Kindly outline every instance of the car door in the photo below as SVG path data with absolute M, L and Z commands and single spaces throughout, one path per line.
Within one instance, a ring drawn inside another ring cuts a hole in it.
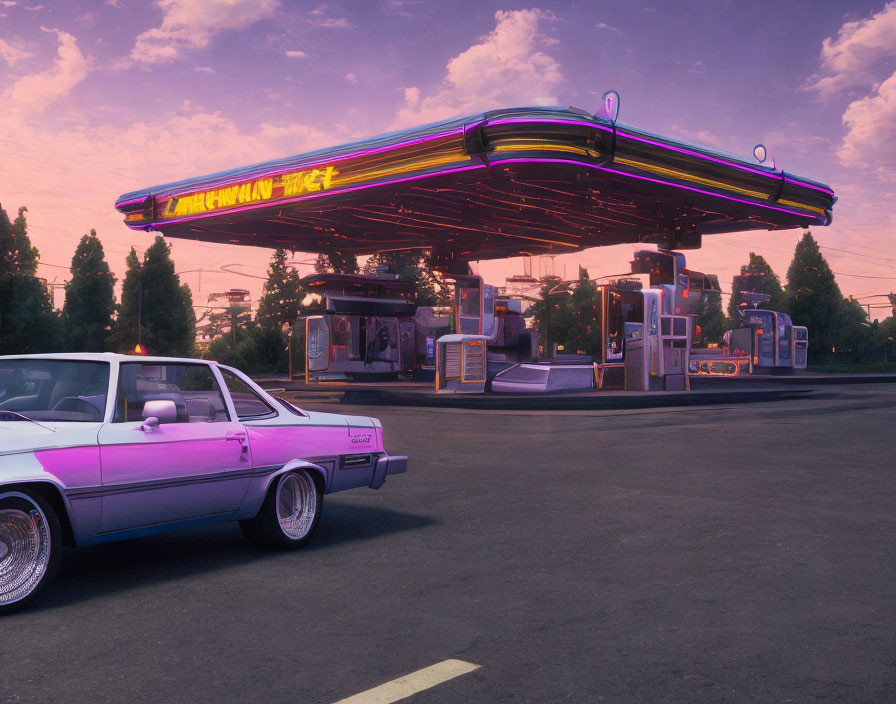
M 101 534 L 191 519 L 226 517 L 237 510 L 249 485 L 252 465 L 247 434 L 243 425 L 232 420 L 217 378 L 209 364 L 150 362 L 120 363 L 115 410 L 111 423 L 104 425 L 99 434 L 103 490 Z M 150 409 L 173 404 L 176 415 L 164 419 L 154 429 L 144 422 L 143 414 L 146 402 L 156 402 Z

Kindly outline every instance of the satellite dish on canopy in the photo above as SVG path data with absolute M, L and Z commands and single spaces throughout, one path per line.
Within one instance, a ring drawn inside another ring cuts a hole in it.
M 609 90 L 602 95 L 602 104 L 597 113 L 597 116 L 613 124 L 617 122 L 620 106 L 620 98 L 619 93 L 615 90 Z
M 761 164 L 765 162 L 767 158 L 767 150 L 765 146 L 760 143 L 755 146 L 753 150 L 753 154 L 757 161 Z

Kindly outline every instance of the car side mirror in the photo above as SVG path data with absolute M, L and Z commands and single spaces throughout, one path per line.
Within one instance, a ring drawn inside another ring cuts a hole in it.
M 145 432 L 153 432 L 158 430 L 159 424 L 159 419 L 153 416 L 150 416 L 144 420 L 144 422 L 136 429 Z
M 142 416 L 148 423 L 151 418 L 156 419 L 156 426 L 161 423 L 166 423 L 175 422 L 177 418 L 177 408 L 175 402 L 171 400 L 150 400 L 145 403 L 142 412 Z

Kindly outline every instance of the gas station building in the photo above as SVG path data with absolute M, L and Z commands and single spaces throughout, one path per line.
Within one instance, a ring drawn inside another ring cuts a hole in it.
M 357 345 L 344 361 L 375 364 L 382 349 L 392 350 L 389 368 L 410 372 L 422 355 L 438 367 L 435 383 L 440 390 L 477 391 L 509 385 L 515 390 L 549 391 L 562 376 L 584 385 L 584 369 L 578 376 L 568 368 L 573 360 L 534 360 L 534 341 L 521 329 L 517 303 L 470 274 L 470 261 L 573 252 L 612 244 L 655 244 L 659 252 L 637 252 L 632 272 L 650 275 L 650 285 L 638 293 L 640 313 L 622 321 L 624 340 L 615 340 L 621 359 L 602 359 L 583 364 L 592 380 L 598 378 L 590 364 L 625 366 L 625 388 L 687 388 L 689 373 L 732 374 L 731 359 L 695 365 L 689 358 L 694 320 L 682 302 L 691 298 L 691 282 L 705 275 L 687 271 L 682 250 L 700 248 L 703 236 L 749 230 L 777 230 L 830 224 L 835 197 L 828 186 L 787 172 L 629 127 L 579 109 L 534 107 L 496 110 L 306 154 L 148 188 L 121 196 L 115 204 L 129 227 L 179 238 L 307 252 L 340 252 L 364 255 L 393 250 L 419 249 L 430 253 L 434 267 L 456 283 L 452 326 L 441 325 L 439 311 L 400 310 L 403 292 L 385 282 L 358 296 L 342 289 L 334 278 L 319 284 L 329 288 L 327 317 L 309 324 L 309 371 L 313 372 L 312 352 L 319 350 L 331 361 L 333 335 L 354 335 Z M 804 334 L 783 319 L 753 325 L 739 349 L 751 369 L 793 365 L 795 337 Z M 611 319 L 614 290 L 607 286 L 604 315 Z M 357 292 L 364 282 L 345 280 L 341 284 Z M 429 350 L 429 337 L 438 338 L 438 349 Z M 353 333 L 351 316 L 364 319 Z M 633 353 L 622 361 L 622 343 Z M 377 319 L 393 319 L 386 329 Z

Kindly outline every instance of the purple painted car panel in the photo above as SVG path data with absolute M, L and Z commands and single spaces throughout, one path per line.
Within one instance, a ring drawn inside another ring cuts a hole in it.
M 392 471 L 403 471 L 407 458 L 397 456 L 391 464 L 383 446 L 382 428 L 376 419 L 302 411 L 301 415 L 291 411 L 236 370 L 232 370 L 277 411 L 270 418 L 238 420 L 226 385 L 223 392 L 232 421 L 164 423 L 151 430 L 142 429 L 143 422 L 112 422 L 113 403 L 109 403 L 102 423 L 54 423 L 0 422 L 0 489 L 20 483 L 45 482 L 59 490 L 77 544 L 124 536 L 144 528 L 208 518 L 227 520 L 250 518 L 257 513 L 272 482 L 281 473 L 301 467 L 320 477 L 324 493 L 362 486 L 378 488 Z M 116 398 L 119 363 L 209 364 L 220 381 L 215 364 L 196 360 L 171 360 L 105 355 L 55 355 L 23 357 L 28 359 L 105 360 L 111 365 L 109 399 Z
M 91 446 L 38 450 L 32 454 L 54 484 L 64 490 L 73 490 L 100 486 L 102 482 L 99 445 Z M 69 496 L 70 518 L 75 539 L 86 538 L 98 532 L 102 513 L 102 496 L 87 496 L 78 499 L 73 499 L 74 494 Z
M 45 472 L 57 479 L 65 488 L 72 488 L 90 486 L 98 486 L 102 481 L 100 466 L 100 451 L 97 445 L 89 446 L 38 450 L 33 453 L 35 458 L 40 464 Z

